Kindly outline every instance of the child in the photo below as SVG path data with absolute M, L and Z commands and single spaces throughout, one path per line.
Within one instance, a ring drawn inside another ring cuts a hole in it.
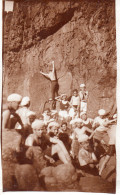
M 59 115 L 62 121 L 63 120 L 68 118 L 68 113 L 69 103 L 67 99 L 67 95 L 66 94 L 62 94 L 61 96 L 61 100 L 59 97 L 55 99 L 58 100 L 60 103 L 60 108 Z
M 26 96 L 26 98 L 25 96 L 22 100 L 19 108 L 16 112 L 20 117 L 25 128 L 28 124 L 28 121 L 27 114 L 30 110 L 29 111 L 30 102 L 30 98 Z M 17 130 L 18 129 L 19 129 L 23 128 L 19 125 L 19 126 L 16 125 Z
M 99 175 L 101 175 L 106 165 L 112 156 L 114 156 L 116 151 L 115 147 L 116 143 L 116 128 L 117 126 L 115 121 L 114 120 L 115 123 L 110 126 L 108 131 L 107 132 L 109 137 L 108 148 L 108 149 L 105 156 L 103 161 L 100 167 L 99 168 Z M 113 117 L 115 120 L 116 116 L 116 115 L 114 115 Z
M 70 137 L 71 131 L 67 126 L 67 122 L 63 122 L 61 125 L 61 129 L 59 131 L 58 137 L 64 144 L 67 150 L 70 151 L 71 145 L 71 141 Z
M 51 118 L 51 112 L 49 108 L 48 108 L 44 110 L 43 117 L 45 125 L 46 125 L 51 122 L 55 120 Z
M 81 104 L 80 102 L 80 111 L 83 112 L 87 112 L 87 105 L 88 95 L 88 91 L 86 91 L 85 86 L 85 84 L 81 84 L 80 86 L 80 90 L 79 95 Z
M 91 134 L 93 131 L 91 130 L 87 127 L 83 126 L 83 121 L 82 123 L 81 119 L 76 119 L 76 128 L 74 129 L 74 133 L 76 137 L 77 138 L 79 143 L 82 142 L 87 141 L 89 137 L 86 133 L 87 132 Z
M 78 94 L 78 90 L 76 89 L 74 89 L 73 92 L 73 96 L 71 97 L 70 104 L 72 108 L 71 108 L 69 112 L 69 116 L 72 117 L 72 120 L 76 114 L 76 110 L 78 114 L 78 118 L 79 116 L 79 111 L 80 103 L 80 99 Z
M 100 109 L 98 112 L 99 116 L 94 119 L 93 126 L 92 126 L 95 130 L 90 137 L 91 139 L 92 135 L 95 142 L 96 139 L 100 141 L 100 142 L 104 140 L 104 141 L 108 141 L 104 139 L 108 137 L 107 135 L 106 137 L 107 133 L 109 121 L 108 118 L 105 117 L 106 111 L 104 109 Z
M 6 129 L 6 130 L 15 128 L 16 123 L 19 122 L 19 123 L 22 127 L 23 129 L 24 127 L 23 128 L 23 124 L 18 114 L 16 114 L 16 110 L 17 110 L 22 99 L 22 96 L 18 94 L 12 94 L 8 96 L 7 100 L 8 108 L 7 106 L 6 110 L 3 111 L 2 122 L 2 129 Z
M 81 112 L 80 115 L 81 120 L 82 118 L 83 125 L 91 129 L 93 124 L 93 119 L 89 118 L 87 118 L 87 113 L 85 112 Z

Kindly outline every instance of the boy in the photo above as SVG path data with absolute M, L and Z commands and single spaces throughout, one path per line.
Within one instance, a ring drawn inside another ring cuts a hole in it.
M 82 111 L 87 112 L 87 105 L 88 95 L 88 91 L 86 91 L 85 87 L 86 89 L 85 84 L 81 84 L 80 86 L 80 90 L 79 95 L 81 103 L 80 104 L 80 111 L 82 112 L 84 112 Z
M 82 118 L 83 126 L 89 127 L 87 128 L 92 128 L 93 123 L 93 119 L 89 118 L 87 118 L 87 113 L 85 112 L 81 112 L 80 115 L 81 120 Z
M 69 112 L 69 116 L 72 117 L 72 120 L 76 114 L 76 110 L 77 110 L 78 116 L 79 118 L 79 114 L 80 102 L 80 98 L 78 94 L 78 90 L 76 89 L 74 89 L 73 92 L 73 96 L 71 97 L 70 104 L 72 108 L 71 108 Z
M 10 129 L 14 129 L 17 122 L 19 122 L 22 127 L 22 129 L 23 127 L 24 129 L 23 124 L 18 114 L 16 114 L 16 110 L 17 110 L 22 99 L 22 96 L 18 94 L 14 94 L 16 93 L 9 95 L 7 99 L 7 103 L 8 105 L 7 109 L 3 111 L 2 122 L 2 129 L 6 129 L 6 130 Z

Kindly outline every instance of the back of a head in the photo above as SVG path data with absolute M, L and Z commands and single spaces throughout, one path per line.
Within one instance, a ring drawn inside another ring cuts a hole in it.
M 7 99 L 8 102 L 21 102 L 22 98 L 22 96 L 16 93 L 12 93 L 14 94 L 10 94 Z
M 45 125 L 43 121 L 36 119 L 32 124 L 33 131 L 35 129 L 40 129 L 44 127 L 45 127 Z
M 27 95 L 26 97 L 23 97 L 23 98 L 20 105 L 22 106 L 26 106 L 30 104 L 30 99 Z

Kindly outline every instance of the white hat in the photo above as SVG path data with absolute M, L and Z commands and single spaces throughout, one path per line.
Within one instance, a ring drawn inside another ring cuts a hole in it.
M 36 113 L 32 111 L 30 111 L 27 113 L 27 117 L 32 116 L 36 116 Z
M 30 99 L 27 95 L 26 97 L 23 97 L 23 98 L 20 105 L 23 106 L 27 105 L 30 101 Z
M 36 119 L 32 124 L 32 128 L 35 129 L 40 129 L 45 126 L 44 122 L 40 120 Z
M 85 87 L 85 84 L 80 84 L 80 88 Z
M 59 123 L 58 123 L 54 121 L 55 122 L 50 122 L 48 126 L 48 128 L 55 126 L 55 127 L 59 127 L 60 126 Z
M 88 114 L 85 112 L 81 112 L 80 115 L 80 117 L 85 114 Z
M 104 116 L 106 113 L 107 112 L 103 109 L 100 109 L 98 112 L 99 115 Z
M 117 114 L 114 114 L 113 117 L 114 119 L 117 118 Z
M 9 95 L 7 99 L 8 102 L 13 102 L 13 101 L 17 102 L 21 102 L 22 98 L 22 96 L 18 94 L 14 93 L 10 95 Z

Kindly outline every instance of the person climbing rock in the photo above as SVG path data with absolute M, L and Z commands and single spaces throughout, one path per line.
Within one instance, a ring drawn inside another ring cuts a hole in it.
M 53 66 L 52 72 L 51 70 L 49 73 L 42 73 L 44 72 L 40 71 L 41 74 L 48 78 L 51 82 L 51 97 L 53 101 L 55 98 L 55 92 L 58 97 L 58 84 L 56 76 L 55 68 L 54 63 L 54 61 L 51 62 Z

